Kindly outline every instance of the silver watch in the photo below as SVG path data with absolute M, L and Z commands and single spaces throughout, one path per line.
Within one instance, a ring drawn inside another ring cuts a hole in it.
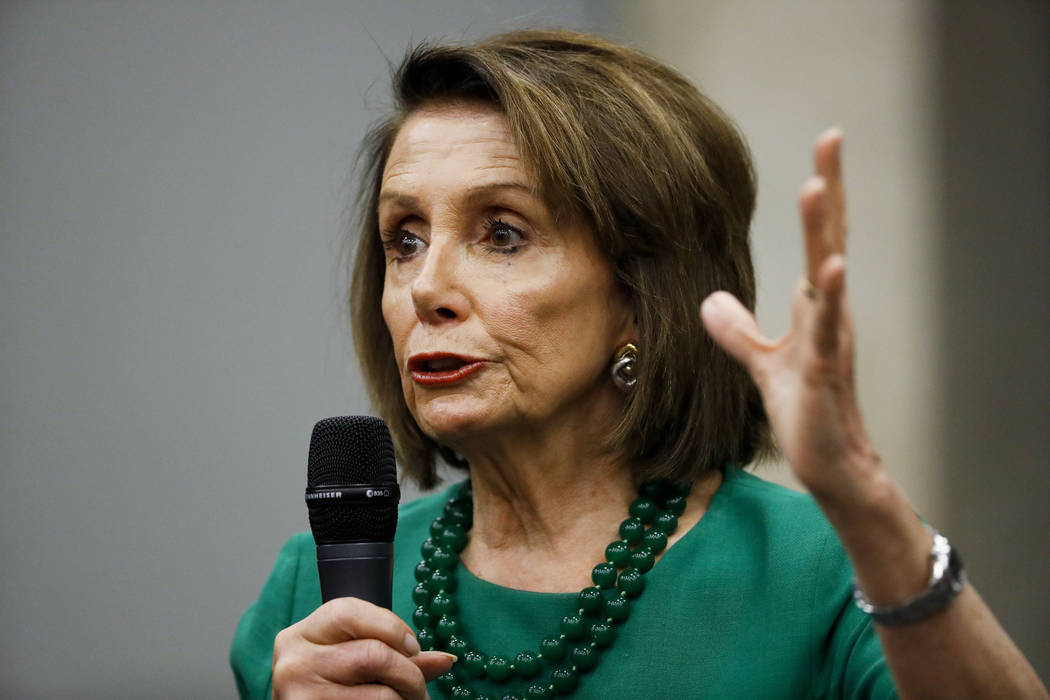
M 927 529 L 933 537 L 933 543 L 930 554 L 932 569 L 928 587 L 924 592 L 902 603 L 894 605 L 874 605 L 864 595 L 855 578 L 853 584 L 853 594 L 856 605 L 877 623 L 886 626 L 896 626 L 919 622 L 946 608 L 965 586 L 966 576 L 960 556 L 951 546 L 947 538 L 927 525 Z

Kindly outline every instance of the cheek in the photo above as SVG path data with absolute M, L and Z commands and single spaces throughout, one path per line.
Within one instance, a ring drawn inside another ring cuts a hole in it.
M 508 290 L 502 297 L 497 313 L 490 314 L 489 332 L 510 352 L 512 363 L 523 373 L 529 368 L 529 377 L 547 377 L 556 384 L 586 380 L 594 373 L 602 371 L 606 356 L 611 356 L 611 347 L 616 341 L 611 331 L 610 316 L 612 310 L 605 295 L 592 288 L 582 288 L 570 284 L 516 292 Z M 539 364 L 542 370 L 539 375 L 531 375 Z

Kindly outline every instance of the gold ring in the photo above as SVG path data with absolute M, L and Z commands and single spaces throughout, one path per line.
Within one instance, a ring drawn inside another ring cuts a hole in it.
M 812 300 L 816 300 L 818 295 L 818 289 L 808 278 L 804 278 L 803 287 L 803 291 L 806 297 Z

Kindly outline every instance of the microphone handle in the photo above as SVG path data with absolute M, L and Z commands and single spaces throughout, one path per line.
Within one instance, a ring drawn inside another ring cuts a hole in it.
M 355 542 L 317 545 L 317 562 L 323 603 L 337 597 L 356 597 L 390 610 L 392 604 L 393 542 Z

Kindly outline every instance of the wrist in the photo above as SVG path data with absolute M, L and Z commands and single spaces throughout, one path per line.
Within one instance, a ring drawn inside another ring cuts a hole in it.
M 873 460 L 862 484 L 838 492 L 835 497 L 818 501 L 840 538 L 853 566 L 857 583 L 872 604 L 896 604 L 915 597 L 927 589 L 931 571 L 929 556 L 933 542 L 932 536 L 917 516 L 904 494 L 881 465 Z
M 868 599 L 858 582 L 854 580 L 854 599 L 857 606 L 877 623 L 886 626 L 897 626 L 915 623 L 931 617 L 947 607 L 961 591 L 966 581 L 966 576 L 960 556 L 944 536 L 927 526 L 927 530 L 933 540 L 929 556 L 931 571 L 927 588 L 919 594 L 897 603 L 878 605 Z
M 838 528 L 837 519 L 846 522 L 870 514 L 874 516 L 892 510 L 903 496 L 885 468 L 878 454 L 868 442 L 845 457 L 839 469 L 825 471 L 829 474 L 822 483 L 806 484 L 807 488 L 832 522 Z

